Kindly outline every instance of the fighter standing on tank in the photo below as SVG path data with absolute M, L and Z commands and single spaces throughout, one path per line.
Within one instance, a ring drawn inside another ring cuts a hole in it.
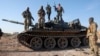
M 48 16 L 48 21 L 50 21 L 51 11 L 51 6 L 48 4 L 47 3 L 46 12 Z
M 39 20 L 37 21 L 39 21 L 38 26 L 38 28 L 44 28 L 45 24 L 45 12 L 43 8 L 43 6 L 41 6 L 41 7 L 38 11 Z
M 98 56 L 98 52 L 97 39 L 98 41 L 97 34 L 97 27 L 98 27 L 96 23 L 94 22 L 94 18 L 92 17 L 89 18 L 89 23 L 90 25 L 87 32 L 87 36 L 89 39 L 89 45 L 91 50 L 91 54 L 94 54 L 94 56 Z
M 64 14 L 64 9 L 63 8 L 59 3 L 57 8 L 55 4 L 54 6 L 55 10 L 57 13 L 57 18 L 58 20 L 62 20 L 62 11 Z
M 23 17 L 25 18 L 24 23 L 25 24 L 24 28 L 26 32 L 28 30 L 30 25 L 32 25 L 32 23 L 31 18 L 34 22 L 34 18 L 33 18 L 29 9 L 29 7 L 27 7 L 27 8 L 22 14 Z

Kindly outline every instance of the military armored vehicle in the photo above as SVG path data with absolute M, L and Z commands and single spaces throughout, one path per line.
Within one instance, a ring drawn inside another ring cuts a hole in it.
M 0 39 L 3 34 L 2 30 L 0 28 Z
M 43 48 L 46 49 L 51 49 L 58 48 L 63 49 L 69 47 L 67 46 L 71 46 L 75 48 L 79 47 L 83 45 L 88 45 L 88 39 L 86 37 L 87 28 L 81 25 L 80 20 L 78 19 L 77 19 L 73 20 L 74 21 L 67 23 L 69 22 L 64 22 L 63 20 L 59 21 L 58 22 L 53 20 L 49 22 L 46 22 L 45 24 L 45 28 L 40 28 L 36 27 L 38 26 L 38 23 L 37 23 L 34 25 L 30 25 L 32 28 L 25 32 L 23 32 L 19 34 L 18 34 L 17 38 L 18 36 L 18 41 L 25 46 L 32 48 L 30 49 L 38 50 Z M 14 23 L 19 24 L 25 25 L 23 24 L 25 23 L 22 23 L 10 20 L 4 19 L 2 20 L 5 21 Z

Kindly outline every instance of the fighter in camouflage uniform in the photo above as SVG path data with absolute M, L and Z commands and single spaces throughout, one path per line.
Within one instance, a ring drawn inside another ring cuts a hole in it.
M 50 21 L 51 9 L 51 7 L 48 3 L 46 9 L 48 17 L 48 21 Z
M 34 19 L 32 16 L 30 10 L 29 12 L 29 7 L 27 7 L 27 8 L 22 14 L 22 16 L 25 18 L 24 23 L 25 24 L 24 28 L 26 32 L 28 30 L 30 25 L 32 25 L 32 23 L 31 19 L 35 20 Z
M 94 22 L 94 18 L 92 17 L 90 17 L 89 21 L 90 25 L 87 32 L 87 36 L 89 39 L 89 45 L 91 50 L 91 54 L 94 54 L 94 56 L 98 56 L 98 52 L 97 39 L 98 41 L 97 34 L 97 27 L 98 27 L 96 23 Z
M 39 28 L 44 28 L 45 24 L 45 12 L 43 8 L 43 7 L 42 5 L 38 12 L 39 19 L 38 22 L 39 20 L 38 27 Z
M 58 20 L 62 20 L 62 11 L 64 14 L 64 9 L 63 8 L 59 3 L 57 8 L 54 4 L 55 11 L 57 11 L 57 18 Z

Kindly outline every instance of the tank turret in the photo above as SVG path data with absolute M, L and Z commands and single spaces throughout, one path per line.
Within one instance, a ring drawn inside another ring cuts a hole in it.
M 45 27 L 49 27 L 48 28 L 52 27 L 54 29 L 72 29 L 70 28 L 77 29 L 81 29 L 79 30 L 84 29 L 86 29 L 86 27 L 81 25 L 80 20 L 78 19 L 76 19 L 70 22 L 65 22 L 62 20 L 55 23 L 55 21 L 46 22 L 45 25 Z

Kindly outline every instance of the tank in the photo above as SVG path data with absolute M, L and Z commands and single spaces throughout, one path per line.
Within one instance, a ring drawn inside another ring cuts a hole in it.
M 53 21 L 45 22 L 45 27 L 43 28 L 38 28 L 38 23 L 34 24 L 36 25 L 31 25 L 32 29 L 31 27 L 28 31 L 20 33 L 17 37 L 19 42 L 25 46 L 34 50 L 39 50 L 43 48 L 43 49 L 47 49 L 49 50 L 57 48 L 62 49 L 64 49 L 68 47 L 69 46 L 75 48 L 77 48 L 84 45 L 88 45 L 88 39 L 86 37 L 87 27 L 81 25 L 80 20 L 78 19 L 76 19 L 71 22 L 64 22 L 63 20 L 57 21 L 51 20 Z M 25 25 L 23 24 L 25 23 L 22 23 L 10 20 L 4 19 L 2 20 L 5 21 L 14 23 L 19 24 Z
M 1 37 L 3 34 L 2 30 L 0 28 L 0 40 L 1 38 Z

